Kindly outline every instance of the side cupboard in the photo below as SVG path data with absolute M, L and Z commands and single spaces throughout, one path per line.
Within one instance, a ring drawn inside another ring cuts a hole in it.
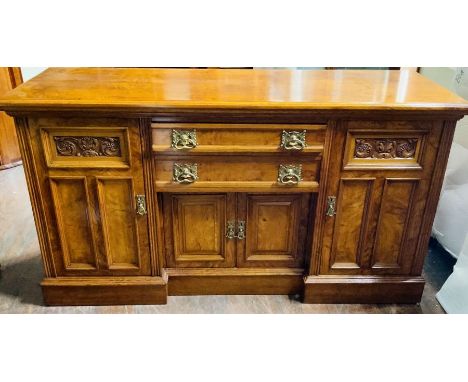
M 304 303 L 419 303 L 425 283 L 421 274 L 456 123 L 468 112 L 467 102 L 418 74 L 405 71 L 359 71 L 95 68 L 51 68 L 0 98 L 0 109 L 14 117 L 46 275 L 41 284 L 46 305 L 164 304 L 170 295 L 239 294 L 301 294 Z

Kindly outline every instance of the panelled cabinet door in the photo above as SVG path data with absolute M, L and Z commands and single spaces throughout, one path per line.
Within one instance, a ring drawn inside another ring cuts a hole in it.
M 304 267 L 305 251 L 310 246 L 306 244 L 309 221 L 310 201 L 310 194 L 239 194 L 239 221 L 245 221 L 245 239 L 237 241 L 237 262 L 239 267 L 261 267 L 266 268 L 281 267 L 300 268 Z
M 329 199 L 324 219 L 324 235 L 322 244 L 320 270 L 320 274 L 376 274 L 401 275 L 410 274 L 417 248 L 417 243 L 433 168 L 440 136 L 442 123 L 437 121 L 417 122 L 385 122 L 349 121 L 337 126 L 332 150 L 327 191 L 327 196 L 337 198 L 333 201 Z
M 235 224 L 236 216 L 236 195 L 232 193 L 218 194 L 177 194 L 163 193 L 163 207 L 166 255 L 166 262 L 168 267 L 235 267 L 235 237 L 229 237 L 229 224 Z
M 136 195 L 145 195 L 143 168 L 143 158 L 138 125 L 136 120 L 114 120 L 52 119 L 40 118 L 30 120 L 33 133 L 37 140 L 34 149 L 43 154 L 44 166 L 41 172 L 44 182 L 44 193 L 50 195 L 50 206 L 47 210 L 47 217 L 51 222 L 50 227 L 57 227 L 50 231 L 55 267 L 58 275 L 104 276 L 109 275 L 151 275 L 150 259 L 148 215 L 137 213 Z

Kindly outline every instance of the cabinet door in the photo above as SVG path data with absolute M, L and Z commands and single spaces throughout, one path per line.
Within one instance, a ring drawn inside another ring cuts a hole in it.
M 103 120 L 30 118 L 30 123 L 38 158 L 42 158 L 42 166 L 38 166 L 45 197 L 44 201 L 48 206 L 45 211 L 48 222 L 54 266 L 57 274 L 66 276 L 151 275 L 148 214 L 137 214 L 136 195 L 145 196 L 142 147 L 138 121 L 102 119 Z
M 289 267 L 300 268 L 304 267 L 305 252 L 309 247 L 307 243 L 309 220 L 309 215 L 311 199 L 310 194 L 241 194 L 239 198 L 239 220 L 245 221 L 246 231 L 244 240 L 238 240 L 238 267 L 262 267 L 266 268 L 279 267 Z
M 236 195 L 232 193 L 218 194 L 177 194 L 163 193 L 163 207 L 165 238 L 166 258 L 167 267 L 235 267 L 235 238 L 227 239 L 228 222 L 236 222 Z
M 337 198 L 328 200 L 328 215 L 324 210 L 324 232 L 319 270 L 320 274 L 397 274 L 401 275 L 410 274 L 415 256 L 433 169 L 441 130 L 441 123 L 433 122 L 390 122 L 349 121 L 338 126 L 334 138 L 330 164 L 327 196 Z

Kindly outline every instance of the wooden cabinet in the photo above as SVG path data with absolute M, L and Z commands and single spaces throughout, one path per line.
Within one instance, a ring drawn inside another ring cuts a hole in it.
M 44 197 L 43 201 L 49 230 L 54 272 L 59 276 L 111 276 L 150 275 L 149 237 L 148 216 L 145 210 L 146 196 L 143 171 L 143 160 L 141 140 L 138 124 L 133 120 L 104 120 L 33 118 L 29 120 L 29 132 L 33 141 L 33 151 L 44 165 L 38 173 Z
M 213 267 L 303 268 L 307 249 L 310 211 L 310 194 L 257 194 L 237 193 L 215 194 L 177 194 L 163 193 L 163 203 L 166 261 L 168 267 L 208 268 Z
M 435 121 L 414 123 L 408 122 L 386 122 L 348 121 L 338 126 L 332 151 L 332 156 L 341 160 L 331 163 L 329 183 L 327 189 L 328 207 L 331 211 L 325 219 L 325 231 L 320 269 L 320 274 L 409 275 L 412 271 L 417 251 L 417 244 L 433 171 L 431 164 L 436 161 L 436 151 L 431 149 L 437 147 L 440 137 L 442 122 Z
M 42 283 L 46 305 L 165 303 L 168 295 L 229 294 L 302 294 L 305 303 L 414 303 L 420 301 L 425 284 L 422 269 L 456 123 L 468 110 L 468 103 L 415 73 L 394 71 L 339 71 L 142 69 L 132 68 L 51 68 L 0 100 L 0 108 L 14 116 L 44 264 L 45 278 Z

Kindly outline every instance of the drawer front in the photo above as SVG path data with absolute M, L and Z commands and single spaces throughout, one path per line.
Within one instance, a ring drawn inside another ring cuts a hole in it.
M 257 153 L 313 153 L 322 152 L 325 138 L 326 125 L 282 125 L 260 124 L 256 125 L 248 124 L 160 124 L 154 123 L 152 131 L 153 152 L 164 154 L 173 154 L 188 153 L 192 154 L 203 153 L 242 153 L 246 152 Z
M 156 188 L 158 192 L 168 191 L 179 192 L 199 190 L 204 191 L 219 188 L 235 191 L 262 189 L 277 189 L 300 192 L 315 192 L 317 188 L 321 161 L 319 156 L 308 155 L 294 158 L 288 157 L 269 157 L 261 156 L 253 158 L 242 156 L 211 156 L 206 155 L 171 158 L 156 158 Z

